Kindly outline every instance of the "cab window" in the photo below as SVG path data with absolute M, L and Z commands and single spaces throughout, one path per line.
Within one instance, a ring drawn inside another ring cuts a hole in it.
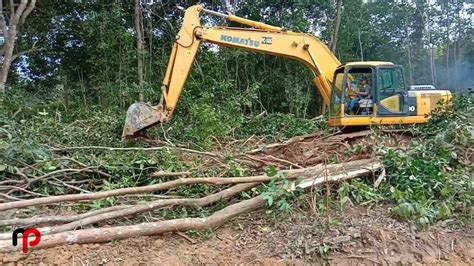
M 378 91 L 382 94 L 389 94 L 391 95 L 403 92 L 405 91 L 405 87 L 402 73 L 400 68 L 387 68 L 385 69 L 383 68 L 379 70 L 378 80 Z
M 343 90 L 341 89 L 345 86 L 343 85 L 344 77 L 344 72 L 340 72 L 335 74 L 337 75 L 334 77 L 334 81 L 332 91 L 330 107 L 330 112 L 331 116 L 335 116 L 339 115 L 341 111 L 340 107 L 343 95 L 342 94 Z
M 403 77 L 402 69 L 399 67 L 394 67 L 388 68 L 379 68 L 377 76 L 377 82 L 378 102 L 380 106 L 378 113 L 381 114 L 390 114 L 403 112 L 406 103 L 404 97 L 406 89 Z

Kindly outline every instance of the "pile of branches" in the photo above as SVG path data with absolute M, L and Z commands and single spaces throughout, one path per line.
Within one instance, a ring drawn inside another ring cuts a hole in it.
M 86 191 L 72 179 L 62 178 L 71 173 L 93 174 L 109 178 L 110 174 L 103 171 L 98 167 L 91 167 L 71 158 L 63 157 L 64 160 L 71 160 L 79 168 L 62 169 L 35 176 L 28 175 L 28 170 L 35 166 L 27 166 L 17 172 L 23 179 L 11 179 L 2 181 L 0 188 L 4 200 L 0 204 L 0 216 L 5 217 L 26 208 L 41 208 L 52 205 L 70 203 L 81 203 L 123 196 L 162 193 L 185 186 L 200 184 L 206 184 L 220 188 L 202 197 L 159 198 L 154 200 L 129 204 L 118 204 L 96 210 L 73 215 L 36 216 L 32 217 L 6 219 L 0 220 L 0 227 L 36 226 L 42 234 L 42 242 L 33 248 L 42 248 L 68 244 L 98 243 L 138 236 L 154 235 L 169 232 L 181 232 L 191 230 L 204 230 L 217 227 L 242 214 L 264 207 L 267 199 L 261 193 L 248 199 L 237 201 L 203 218 L 185 218 L 162 220 L 154 222 L 143 222 L 122 226 L 104 226 L 105 222 L 138 215 L 148 212 L 169 208 L 184 207 L 198 209 L 210 206 L 224 200 L 236 197 L 243 192 L 248 191 L 262 184 L 277 180 L 287 180 L 292 183 L 284 182 L 280 189 L 289 191 L 309 188 L 330 182 L 339 182 L 353 178 L 373 175 L 382 169 L 382 163 L 374 159 L 365 159 L 333 164 L 323 163 L 307 167 L 303 167 L 296 163 L 265 154 L 269 149 L 286 146 L 315 136 L 304 136 L 286 142 L 258 148 L 236 155 L 244 161 L 257 159 L 260 164 L 270 164 L 275 161 L 288 166 L 287 170 L 282 170 L 276 175 L 263 174 L 241 177 L 188 177 L 189 172 L 154 172 L 154 176 L 168 176 L 176 179 L 156 184 L 97 191 Z M 58 182 L 76 193 L 68 193 L 52 196 L 44 196 L 30 190 L 32 184 L 39 181 Z M 138 149 L 159 150 L 163 147 L 145 148 L 77 147 L 60 148 L 49 147 L 52 151 L 59 152 L 70 149 L 134 150 Z M 0 252 L 9 252 L 21 249 L 11 245 L 11 233 L 0 234 Z M 213 157 L 217 163 L 222 163 L 218 154 L 210 152 L 197 151 L 185 148 L 173 147 L 179 151 Z M 346 139 L 339 134 L 338 140 Z
M 51 160 L 62 166 L 50 171 L 41 170 L 40 163 L 28 164 L 19 158 L 14 160 L 21 166 L 6 171 L 7 176 L 0 181 L 0 202 L 16 201 L 28 198 L 34 198 L 48 196 L 35 190 L 38 186 L 45 187 L 55 187 L 70 193 L 90 193 L 105 180 L 110 180 L 114 176 L 107 172 L 102 165 L 89 165 L 72 156 L 68 156 L 70 152 L 111 152 L 115 151 L 122 152 L 156 152 L 171 148 L 175 152 L 207 157 L 210 161 L 207 165 L 213 165 L 226 166 L 225 154 L 232 154 L 236 161 L 253 169 L 259 171 L 269 165 L 273 165 L 280 169 L 300 169 L 322 163 L 332 154 L 336 156 L 339 161 L 350 161 L 356 159 L 363 159 L 372 157 L 369 152 L 346 158 L 340 155 L 341 150 L 347 149 L 353 139 L 359 139 L 369 135 L 372 131 L 363 131 L 349 134 L 337 134 L 326 136 L 320 133 L 298 136 L 281 143 L 261 144 L 262 139 L 256 140 L 253 136 L 245 140 L 228 142 L 225 146 L 221 145 L 221 150 L 217 152 L 200 151 L 184 147 L 169 146 L 139 147 L 111 147 L 101 146 L 55 147 L 44 145 L 44 149 L 51 153 Z M 150 176 L 155 177 L 184 176 L 191 175 L 189 171 L 181 172 L 153 172 Z M 258 146 L 249 150 L 242 151 L 243 148 Z

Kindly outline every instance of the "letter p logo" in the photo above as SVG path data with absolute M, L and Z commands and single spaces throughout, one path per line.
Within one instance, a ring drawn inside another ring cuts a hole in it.
M 18 228 L 13 231 L 12 238 L 12 245 L 17 247 L 18 243 L 18 234 L 22 234 L 23 235 L 22 240 L 22 250 L 24 254 L 28 254 L 28 246 L 32 246 L 31 247 L 35 246 L 39 244 L 41 240 L 41 234 L 37 229 L 32 227 L 33 228 L 27 228 L 26 230 L 23 228 Z M 34 240 L 33 240 L 28 243 L 28 237 L 31 233 L 35 236 Z

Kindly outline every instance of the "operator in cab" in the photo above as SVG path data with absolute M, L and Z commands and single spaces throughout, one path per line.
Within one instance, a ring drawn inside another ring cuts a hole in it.
M 370 98 L 370 92 L 371 88 L 368 84 L 368 78 L 364 75 L 360 80 L 359 84 L 358 89 L 352 89 L 349 96 L 351 100 L 347 103 L 345 111 L 346 115 L 347 114 L 355 113 L 359 107 L 359 101 L 363 99 Z

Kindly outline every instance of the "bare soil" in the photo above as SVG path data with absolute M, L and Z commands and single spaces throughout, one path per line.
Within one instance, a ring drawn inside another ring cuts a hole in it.
M 218 229 L 204 233 L 188 232 L 187 235 L 169 234 L 150 237 L 143 237 L 102 244 L 74 245 L 41 250 L 35 250 L 26 255 L 20 253 L 10 254 L 0 254 L 0 261 L 5 265 L 47 264 L 68 265 L 91 265 L 104 264 L 109 265 L 154 264 L 167 265 L 212 264 L 291 265 L 320 264 L 325 263 L 339 265 L 437 264 L 454 265 L 469 265 L 474 258 L 474 228 L 471 222 L 462 226 L 456 221 L 450 221 L 419 231 L 411 223 L 395 220 L 388 211 L 389 206 L 357 206 L 340 211 L 332 211 L 328 213 L 319 213 L 311 210 L 311 198 L 307 197 L 303 207 L 294 211 L 291 215 L 269 214 L 262 211 L 243 216 Z
M 474 227 L 471 220 L 466 221 L 450 220 L 421 230 L 416 228 L 411 222 L 397 220 L 389 213 L 390 206 L 378 204 L 352 207 L 341 210 L 332 209 L 328 212 L 319 212 L 317 206 L 320 202 L 310 193 L 296 204 L 290 216 L 264 210 L 244 215 L 220 228 L 206 232 L 188 232 L 184 234 L 175 233 L 148 237 L 142 237 L 101 244 L 73 245 L 33 251 L 26 255 L 21 253 L 0 254 L 0 264 L 7 265 L 47 264 L 68 265 L 118 265 L 144 264 L 173 265 L 210 264 L 293 265 L 319 264 L 352 265 L 433 264 L 456 265 L 470 265 L 474 258 Z M 284 145 L 266 149 L 242 158 L 248 163 L 253 163 L 257 169 L 269 163 L 277 164 L 280 169 L 291 168 L 295 166 L 305 167 L 328 161 L 349 161 L 373 156 L 373 148 L 376 141 L 370 136 L 357 133 L 352 137 L 345 135 L 324 136 L 315 135 Z M 410 137 L 395 133 L 384 141 L 384 145 L 406 148 L 410 145 Z M 261 145 L 249 140 L 242 144 L 257 148 Z M 112 226 L 107 223 L 100 226 Z

